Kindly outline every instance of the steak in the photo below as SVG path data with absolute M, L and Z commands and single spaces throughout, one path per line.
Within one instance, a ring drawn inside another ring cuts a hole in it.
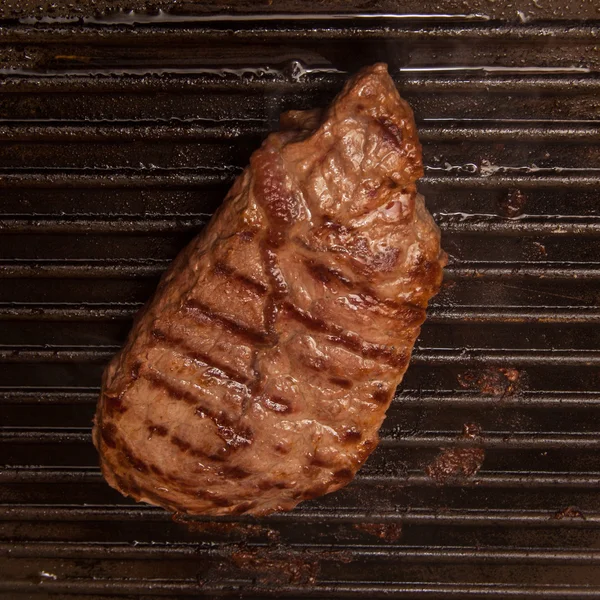
M 291 509 L 300 502 L 345 487 L 378 444 L 378 432 L 395 391 L 404 374 L 430 298 L 439 290 L 445 259 L 438 230 L 414 185 L 422 173 L 421 150 L 411 109 L 399 95 L 384 63 L 356 73 L 327 110 L 291 111 L 281 116 L 281 131 L 271 134 L 255 153 L 205 230 L 179 255 L 163 277 L 153 298 L 137 317 L 127 343 L 106 369 L 93 434 L 105 480 L 123 494 L 173 511 L 208 515 L 263 514 Z

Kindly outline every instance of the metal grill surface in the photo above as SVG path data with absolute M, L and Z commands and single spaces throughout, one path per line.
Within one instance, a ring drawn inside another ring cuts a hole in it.
M 272 6 L 261 16 L 149 15 L 121 13 L 80 22 L 6 18 L 0 27 L 0 426 L 0 596 L 16 600 L 35 599 L 234 597 L 336 598 L 441 597 L 586 598 L 600 595 L 600 88 L 597 14 L 586 4 L 580 21 L 563 21 L 551 9 L 542 9 L 539 20 L 513 23 L 472 15 L 282 15 Z M 263 519 L 197 519 L 184 523 L 161 510 L 129 502 L 108 487 L 100 476 L 89 432 L 103 366 L 123 341 L 135 312 L 150 295 L 166 265 L 207 220 L 282 110 L 325 105 L 340 88 L 348 73 L 377 60 L 387 61 L 401 92 L 415 109 L 427 170 L 420 187 L 443 232 L 443 244 L 450 256 L 443 290 L 433 303 L 410 367 L 382 430 L 382 443 L 352 484 L 340 492 Z M 450 453 L 470 453 L 486 454 L 479 472 L 445 477 L 435 470 Z

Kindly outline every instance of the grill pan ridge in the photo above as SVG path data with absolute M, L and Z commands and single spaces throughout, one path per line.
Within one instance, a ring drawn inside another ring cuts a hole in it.
M 600 142 L 600 13 L 592 1 L 560 10 L 548 3 L 474 3 L 468 12 L 460 2 L 407 4 L 403 15 L 392 3 L 269 3 L 225 8 L 217 0 L 178 7 L 174 13 L 116 11 L 101 15 L 74 9 L 0 6 L 0 597 L 9 599 L 292 598 L 447 598 L 451 597 L 584 598 L 600 596 Z M 90 433 L 102 369 L 124 340 L 134 316 L 173 257 L 209 219 L 253 151 L 276 125 L 280 111 L 326 105 L 353 71 L 375 61 L 386 61 L 402 94 L 414 108 L 424 152 L 425 176 L 418 185 L 441 229 L 449 261 L 442 290 L 433 301 L 407 373 L 381 431 L 382 442 L 353 483 L 341 491 L 267 518 L 192 519 L 124 499 L 102 481 Z

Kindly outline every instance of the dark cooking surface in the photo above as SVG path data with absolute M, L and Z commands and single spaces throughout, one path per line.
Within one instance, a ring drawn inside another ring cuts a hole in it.
M 524 15 L 553 21 L 508 23 L 482 20 L 481 15 L 518 17 L 508 2 L 482 3 L 475 18 L 322 20 L 150 23 L 141 27 L 64 24 L 36 27 L 11 21 L 0 29 L 0 63 L 27 71 L 0 80 L 0 467 L 0 594 L 11 599 L 61 598 L 239 597 L 334 597 L 494 596 L 579 598 L 600 593 L 600 353 L 599 218 L 600 90 L 597 26 L 590 22 L 560 22 L 561 15 L 539 0 L 539 10 L 527 3 Z M 350 487 L 288 513 L 256 521 L 197 521 L 187 528 L 159 509 L 128 503 L 101 480 L 89 433 L 102 367 L 126 335 L 132 314 L 154 289 L 157 276 L 220 202 L 232 178 L 283 109 L 325 105 L 351 70 L 379 59 L 388 61 L 402 93 L 415 109 L 428 169 L 420 187 L 440 225 L 451 260 L 443 290 L 434 303 L 402 388 L 388 414 L 381 445 Z M 451 4 L 414 10 L 455 15 L 465 9 Z M 566 18 L 598 18 L 591 2 Z

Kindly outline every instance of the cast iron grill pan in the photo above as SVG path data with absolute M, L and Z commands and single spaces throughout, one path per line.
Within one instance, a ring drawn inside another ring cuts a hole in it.
M 294 17 L 206 19 L 200 14 L 170 20 L 163 14 L 133 27 L 128 13 L 84 23 L 5 20 L 0 34 L 0 198 L 0 596 L 16 600 L 37 599 L 236 597 L 333 598 L 446 597 L 583 598 L 600 594 L 600 259 L 600 85 L 596 22 L 557 21 L 548 8 L 545 22 L 488 21 L 480 14 L 446 17 Z M 134 313 L 152 292 L 166 265 L 205 223 L 282 110 L 325 105 L 340 88 L 348 73 L 377 60 L 387 61 L 402 94 L 415 107 L 427 171 L 419 186 L 443 232 L 443 244 L 450 257 L 444 287 L 432 306 L 408 372 L 386 419 L 379 448 L 349 487 L 292 511 L 260 519 L 198 519 L 182 524 L 162 510 L 128 501 L 103 483 L 89 433 L 103 367 L 126 337 Z M 443 476 L 435 469 L 452 456 L 485 456 L 480 471 Z

